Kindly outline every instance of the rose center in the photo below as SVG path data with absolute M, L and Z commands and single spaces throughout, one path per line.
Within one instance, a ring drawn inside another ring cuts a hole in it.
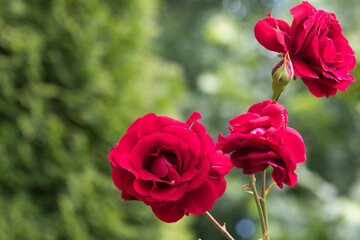
M 172 184 L 174 181 L 174 179 L 170 179 L 169 174 L 169 169 L 171 168 L 170 172 L 176 171 L 177 167 L 177 163 L 176 156 L 170 153 L 160 153 L 153 161 L 150 168 L 151 172 L 157 176 L 158 177 L 171 182 Z M 171 172 L 170 175 L 172 175 Z

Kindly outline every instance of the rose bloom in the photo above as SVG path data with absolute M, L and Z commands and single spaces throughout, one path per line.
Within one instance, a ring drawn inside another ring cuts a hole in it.
M 297 183 L 297 175 L 293 172 L 297 168 L 296 164 L 305 161 L 305 147 L 302 139 L 299 133 L 294 129 L 287 127 L 287 120 L 288 114 L 283 106 L 271 100 L 267 100 L 261 103 L 258 103 L 249 108 L 248 112 L 240 115 L 229 121 L 231 133 L 226 138 L 220 135 L 216 147 L 217 149 L 221 149 L 224 153 L 232 153 L 230 158 L 235 167 L 242 168 L 244 174 L 254 174 L 263 171 L 269 166 L 273 166 L 272 178 L 281 189 L 284 183 L 292 187 Z
M 258 22 L 255 27 L 255 36 L 259 43 L 269 50 L 281 53 L 289 53 L 294 69 L 295 75 L 301 78 L 312 94 L 317 97 L 336 95 L 338 90 L 343 91 L 354 81 L 354 77 L 348 73 L 355 67 L 356 61 L 353 50 L 349 45 L 347 39 L 343 36 L 342 29 L 337 20 L 335 14 L 320 10 L 316 10 L 312 5 L 307 2 L 303 3 L 292 8 L 290 11 L 294 18 L 291 27 L 285 22 L 270 16 Z
M 152 113 L 138 119 L 132 124 L 116 146 L 110 151 L 109 158 L 113 170 L 112 175 L 115 186 L 122 191 L 122 199 L 127 200 L 139 200 L 150 206 L 155 215 L 164 222 L 175 222 L 190 213 L 197 215 L 205 212 L 211 209 L 216 199 L 224 193 L 227 184 L 224 177 L 232 167 L 229 156 L 215 149 L 215 143 L 207 133 L 205 127 L 197 121 L 201 116 L 196 111 L 186 123 L 163 116 L 158 116 Z

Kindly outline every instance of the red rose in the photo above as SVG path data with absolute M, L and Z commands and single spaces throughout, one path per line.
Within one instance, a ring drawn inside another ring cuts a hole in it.
M 279 187 L 282 188 L 284 183 L 290 186 L 294 186 L 297 181 L 297 176 L 294 172 L 297 163 L 305 161 L 305 147 L 302 139 L 299 133 L 294 129 L 287 127 L 287 112 L 282 105 L 270 100 L 267 100 L 261 103 L 258 103 L 249 108 L 247 113 L 240 115 L 229 121 L 231 133 L 226 138 L 220 135 L 216 147 L 217 149 L 221 149 L 224 153 L 232 153 L 230 158 L 235 167 L 242 168 L 244 174 L 254 174 L 263 171 L 270 165 L 273 167 L 272 177 Z
M 207 133 L 205 127 L 196 121 L 201 117 L 199 113 L 195 112 L 186 123 L 162 116 L 156 116 L 153 112 L 138 119 L 132 124 L 116 146 L 110 151 L 109 158 L 113 171 L 112 175 L 114 183 L 122 192 L 122 199 L 127 200 L 139 200 L 150 206 L 157 217 L 164 222 L 175 222 L 190 213 L 197 215 L 205 212 L 211 209 L 216 199 L 222 195 L 225 190 L 226 184 L 224 177 L 232 167 L 229 156 L 215 150 L 215 143 Z
M 307 2 L 303 3 L 292 8 L 290 11 L 294 18 L 291 28 L 286 22 L 273 18 L 269 13 L 269 17 L 262 20 L 257 23 L 254 30 L 256 39 L 266 48 L 272 51 L 283 53 L 289 53 L 294 69 L 295 75 L 301 78 L 312 94 L 317 97 L 336 95 L 337 90 L 344 91 L 354 81 L 354 77 L 348 73 L 355 67 L 356 61 L 354 56 L 354 52 L 343 35 L 342 29 L 337 20 L 335 14 L 321 10 L 317 10 Z

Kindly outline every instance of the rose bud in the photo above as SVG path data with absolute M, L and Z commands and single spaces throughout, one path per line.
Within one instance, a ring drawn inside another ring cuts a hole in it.
M 286 54 L 282 60 L 273 68 L 272 73 L 273 82 L 272 85 L 273 91 L 273 95 L 272 99 L 278 100 L 278 99 L 280 95 L 285 89 L 285 88 L 290 81 L 291 80 L 292 80 L 294 76 L 294 72 L 292 64 L 290 59 L 289 54 Z

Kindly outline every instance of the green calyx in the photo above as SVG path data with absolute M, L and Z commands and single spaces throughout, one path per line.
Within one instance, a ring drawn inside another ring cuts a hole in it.
M 272 82 L 273 93 L 272 100 L 278 100 L 278 99 L 281 94 L 285 89 L 287 85 L 294 77 L 294 73 L 292 64 L 288 52 L 284 57 L 274 68 L 272 72 L 273 84 Z

